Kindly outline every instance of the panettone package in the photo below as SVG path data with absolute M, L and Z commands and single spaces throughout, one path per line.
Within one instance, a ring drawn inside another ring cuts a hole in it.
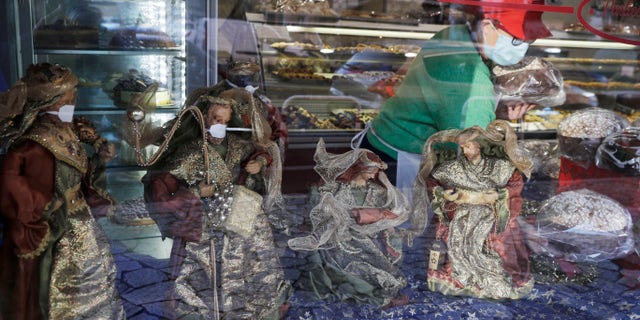
M 536 253 L 575 262 L 595 262 L 622 257 L 634 250 L 634 240 L 632 219 L 628 210 L 619 203 L 611 198 L 588 189 L 580 189 L 560 193 L 550 198 L 541 205 L 533 223 L 521 221 L 522 230 L 529 247 Z
M 503 66 L 497 65 L 492 69 L 492 73 L 495 93 L 499 95 L 501 100 L 516 100 L 536 104 L 542 107 L 551 107 L 564 104 L 566 99 L 566 93 L 563 86 L 563 79 L 560 71 L 549 62 L 538 57 L 525 57 L 521 62 L 510 66 Z
M 613 111 L 596 107 L 579 110 L 575 112 L 561 121 L 558 126 L 557 131 L 557 136 L 560 155 L 584 167 L 588 167 L 594 164 L 596 152 L 600 144 L 606 137 L 615 132 L 618 132 L 629 126 L 628 120 Z
M 640 127 L 629 127 L 620 131 L 612 133 L 603 140 L 596 152 L 595 162 L 598 167 L 622 173 L 629 176 L 640 176 Z

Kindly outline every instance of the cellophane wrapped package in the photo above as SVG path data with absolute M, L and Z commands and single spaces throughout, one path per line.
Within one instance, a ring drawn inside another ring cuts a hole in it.
M 629 176 L 640 176 L 640 127 L 629 127 L 619 131 L 615 132 L 607 136 L 601 143 L 596 152 L 595 162 L 598 167 L 622 173 Z
M 596 107 L 579 110 L 573 113 L 560 122 L 557 129 L 557 136 L 560 155 L 578 164 L 588 167 L 594 163 L 597 149 L 604 138 L 629 126 L 629 121 L 620 115 L 610 110 Z
M 580 189 L 560 193 L 548 199 L 539 208 L 534 221 L 520 220 L 523 232 L 528 245 L 535 253 L 547 255 L 556 258 L 574 262 L 595 262 L 622 257 L 634 250 L 634 239 L 632 219 L 628 210 L 619 203 L 611 198 L 587 189 Z
M 540 177 L 557 179 L 560 165 L 560 159 L 558 151 L 558 146 L 556 140 L 544 139 L 525 139 L 518 142 L 523 149 L 526 150 L 528 156 L 533 162 L 532 174 L 537 177 Z
M 549 62 L 539 57 L 525 57 L 522 61 L 514 65 L 508 66 L 504 66 L 496 65 L 492 70 L 495 93 L 499 95 L 501 100 L 514 100 L 536 104 L 542 107 L 551 107 L 560 105 L 564 103 L 566 99 L 566 93 L 563 86 L 563 79 L 559 70 Z

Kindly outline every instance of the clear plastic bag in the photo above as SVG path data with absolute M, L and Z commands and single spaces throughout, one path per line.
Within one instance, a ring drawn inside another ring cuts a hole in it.
M 549 62 L 538 57 L 525 57 L 522 61 L 517 64 L 510 66 L 495 66 L 492 70 L 495 94 L 500 95 L 500 99 L 505 101 L 514 100 L 536 104 L 542 107 L 551 107 L 560 105 L 565 103 L 566 97 L 566 93 L 563 86 L 563 79 L 559 70 Z
M 534 139 L 527 139 L 519 141 L 520 146 L 527 152 L 528 156 L 533 162 L 532 175 L 539 177 L 545 177 L 557 179 L 559 174 L 560 158 L 558 151 L 558 146 L 556 141 L 546 139 L 542 140 Z
M 575 112 L 566 118 L 558 125 L 557 134 L 560 154 L 572 161 L 585 167 L 592 165 L 595 161 L 595 157 L 597 149 L 603 140 L 612 133 L 620 131 L 629 126 L 628 120 L 614 112 L 603 108 L 594 107 L 580 110 Z
M 596 152 L 595 162 L 598 167 L 622 173 L 626 175 L 635 176 L 640 176 L 640 127 L 628 127 L 621 131 L 612 133 L 603 140 Z
M 565 191 L 550 198 L 541 205 L 536 215 L 533 224 L 520 220 L 523 232 L 528 246 L 536 253 L 575 262 L 595 262 L 622 257 L 634 250 L 634 240 L 632 219 L 628 210 L 619 203 L 611 198 L 588 189 L 581 189 L 573 191 Z

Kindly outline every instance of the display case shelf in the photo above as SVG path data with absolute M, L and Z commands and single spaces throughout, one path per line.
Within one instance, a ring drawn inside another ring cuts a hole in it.
M 184 55 L 184 50 L 180 48 L 176 48 L 174 49 L 137 49 L 139 50 L 125 49 L 120 50 L 112 49 L 37 49 L 33 52 L 37 55 L 100 55 L 119 56 L 142 55 L 164 55 L 179 56 Z
M 98 105 L 94 105 L 90 108 L 79 108 L 75 110 L 75 114 L 82 115 L 124 115 L 125 108 L 120 107 L 116 107 L 105 105 L 102 106 Z M 179 106 L 175 105 L 171 107 L 166 107 L 157 108 L 153 113 L 164 114 L 169 114 L 174 115 L 180 110 Z
M 140 80 L 148 86 L 152 83 L 159 83 L 160 89 L 157 98 L 158 107 L 148 114 L 149 123 L 154 126 L 160 126 L 174 117 L 179 111 L 186 97 L 186 75 L 187 61 L 186 34 L 186 2 L 170 0 L 84 0 L 78 1 L 56 0 L 42 0 L 19 1 L 12 1 L 16 14 L 13 21 L 17 28 L 15 38 L 19 42 L 18 65 L 18 80 L 30 63 L 58 63 L 69 67 L 78 78 L 75 114 L 93 121 L 99 133 L 116 147 L 116 158 L 108 164 L 108 174 L 141 170 L 136 161 L 136 151 L 127 141 L 129 122 L 127 116 L 128 94 L 119 95 L 118 92 L 139 91 L 140 86 L 130 86 L 128 80 Z M 141 151 L 147 154 L 153 152 L 154 145 Z

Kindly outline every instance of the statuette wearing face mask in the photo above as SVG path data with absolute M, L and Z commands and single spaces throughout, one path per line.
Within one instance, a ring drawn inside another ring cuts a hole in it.
M 231 118 L 232 110 L 230 104 L 216 103 L 214 102 L 208 109 L 205 118 L 205 123 L 207 127 L 208 137 L 209 142 L 216 144 L 220 144 L 225 139 L 226 133 L 227 125 Z
M 207 131 L 213 138 L 224 138 L 226 135 L 226 131 L 227 125 L 223 124 L 213 124 L 215 125 L 211 125 Z
M 57 111 L 47 111 L 46 113 L 50 114 L 57 115 L 59 119 L 63 122 L 68 123 L 72 122 L 74 113 L 75 105 L 66 104 L 62 106 L 61 106 L 59 110 Z

